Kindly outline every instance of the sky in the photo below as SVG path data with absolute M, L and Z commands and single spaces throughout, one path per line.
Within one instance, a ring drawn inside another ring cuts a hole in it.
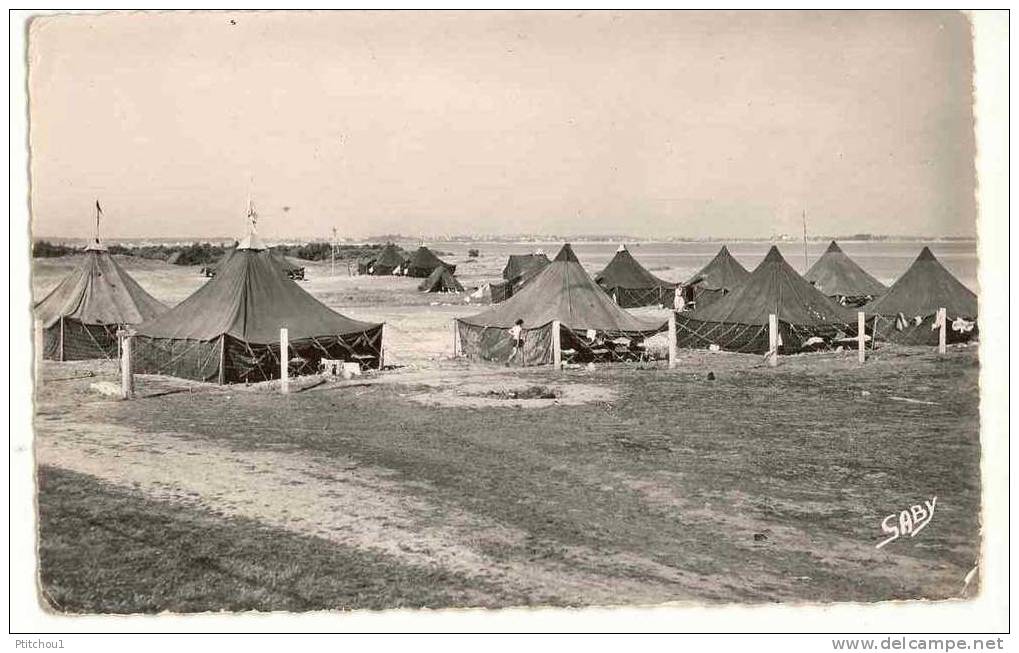
M 104 238 L 227 237 L 243 234 L 249 197 L 259 212 L 259 233 L 278 238 L 362 237 L 374 234 L 623 234 L 641 237 L 760 237 L 801 233 L 803 211 L 811 234 L 974 235 L 976 217 L 970 26 L 964 14 L 950 12 L 246 12 L 61 15 L 34 19 L 29 27 L 30 162 L 33 235 L 70 238 L 90 235 L 96 198 L 102 202 Z

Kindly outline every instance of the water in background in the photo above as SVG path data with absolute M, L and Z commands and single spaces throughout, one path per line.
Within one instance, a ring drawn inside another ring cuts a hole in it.
M 885 284 L 890 285 L 912 264 L 924 245 L 929 246 L 941 263 L 969 288 L 978 291 L 976 241 L 839 241 L 840 247 L 863 268 Z M 751 272 L 762 260 L 772 244 L 765 242 L 684 242 L 680 243 L 634 243 L 626 245 L 633 256 L 644 266 L 661 278 L 672 281 L 685 281 L 711 260 L 723 244 L 727 245 L 732 255 Z M 458 257 L 466 257 L 467 248 L 477 248 L 486 256 L 495 256 L 504 259 L 510 254 L 529 253 L 541 248 L 550 259 L 558 252 L 562 242 L 532 243 L 512 243 L 490 242 L 466 243 L 445 242 L 428 245 L 434 249 L 453 253 Z M 587 270 L 593 274 L 601 271 L 613 257 L 618 247 L 618 243 L 592 243 L 582 242 L 571 245 L 578 258 Z M 779 249 L 791 266 L 801 274 L 821 256 L 828 246 L 828 241 L 807 243 L 807 264 L 805 264 L 803 242 L 779 243 Z

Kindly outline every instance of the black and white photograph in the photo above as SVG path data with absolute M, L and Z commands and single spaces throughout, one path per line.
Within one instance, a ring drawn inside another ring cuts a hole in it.
M 10 334 L 24 365 L 25 425 L 11 459 L 31 481 L 11 498 L 28 521 L 11 520 L 32 544 L 31 585 L 18 597 L 62 630 L 102 618 L 148 615 L 147 628 L 184 615 L 415 614 L 583 614 L 590 610 L 776 607 L 803 609 L 926 607 L 933 613 L 909 631 L 941 632 L 937 609 L 982 615 L 972 629 L 1007 629 L 1003 567 L 986 562 L 1007 547 L 1008 379 L 999 375 L 1008 359 L 1007 197 L 981 167 L 1008 170 L 981 141 L 981 127 L 1008 141 L 1007 116 L 982 119 L 981 24 L 1008 41 L 1008 12 L 949 10 L 363 10 L 47 12 L 23 15 L 23 112 L 25 196 L 11 196 L 12 229 L 28 234 L 10 248 L 27 301 L 10 305 L 26 326 Z M 718 613 L 704 630 L 738 632 L 744 625 Z M 1007 93 L 1007 60 L 990 75 L 992 92 Z M 825 629 L 805 616 L 786 631 Z

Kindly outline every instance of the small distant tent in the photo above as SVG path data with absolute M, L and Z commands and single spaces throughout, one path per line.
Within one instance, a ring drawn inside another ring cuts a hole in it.
M 738 288 L 751 274 L 732 256 L 727 247 L 723 245 L 721 249 L 709 263 L 684 284 L 684 298 L 688 304 L 693 303 L 694 307 L 698 309 L 703 308 Z
M 541 250 L 532 254 L 516 255 L 510 255 L 502 273 L 504 281 L 491 283 L 491 295 L 493 303 L 499 303 L 508 299 L 518 292 L 551 262 Z
M 47 359 L 64 361 L 103 358 L 116 358 L 119 354 L 119 343 L 116 333 L 121 326 L 134 325 L 153 318 L 166 311 L 166 307 L 144 290 L 108 252 L 96 238 L 87 248 L 81 263 L 35 306 L 35 313 L 43 328 L 43 356 Z
M 978 335 L 977 321 L 978 296 L 963 284 L 940 263 L 928 247 L 924 247 L 918 257 L 906 272 L 880 297 L 862 308 L 866 315 L 871 316 L 875 339 L 907 344 L 938 344 L 939 330 L 936 324 L 936 315 L 939 308 L 945 308 L 947 313 L 946 338 L 949 343 L 965 342 Z
M 823 293 L 841 305 L 859 307 L 887 291 L 887 287 L 867 272 L 848 256 L 833 239 L 825 252 L 803 276 Z
M 620 245 L 614 257 L 602 272 L 594 277 L 595 282 L 609 294 L 620 307 L 628 308 L 655 305 L 666 305 L 670 307 L 674 304 L 676 284 L 661 279 L 652 274 L 635 259 L 624 245 Z
M 778 320 L 780 341 L 779 352 L 790 353 L 803 350 L 813 337 L 828 342 L 847 335 L 850 320 L 847 310 L 832 301 L 799 275 L 784 259 L 777 248 L 773 246 L 762 262 L 738 288 L 705 307 L 676 314 L 678 346 L 689 348 L 705 348 L 715 345 L 724 350 L 762 354 L 769 351 L 769 315 L 775 314 Z
M 444 267 L 449 269 L 450 273 L 455 273 L 456 266 L 445 262 L 440 259 L 427 247 L 421 246 L 412 254 L 407 262 L 406 271 L 407 276 L 422 278 L 427 278 L 437 267 Z
M 463 292 L 464 288 L 448 269 L 440 266 L 433 271 L 418 287 L 419 291 L 434 293 L 438 292 L 445 293 L 450 293 Z
M 363 367 L 379 368 L 382 363 L 382 324 L 357 321 L 333 311 L 280 272 L 278 264 L 255 235 L 241 241 L 233 254 L 214 278 L 176 307 L 139 325 L 134 338 L 134 371 L 143 374 L 162 374 L 215 383 L 257 382 L 280 378 L 280 328 L 287 327 L 289 334 L 288 368 L 296 375 L 315 373 L 322 358 L 359 362 Z
M 617 306 L 591 278 L 580 264 L 571 247 L 566 243 L 553 261 L 538 273 L 518 294 L 482 313 L 455 320 L 460 353 L 468 357 L 497 362 L 507 362 L 514 349 L 510 330 L 518 319 L 523 320 L 524 343 L 521 360 L 523 365 L 540 365 L 553 363 L 551 327 L 554 321 L 559 321 L 564 359 L 576 361 L 611 359 L 622 349 L 637 350 L 644 339 L 667 328 L 667 320 L 641 320 Z
M 536 268 L 539 270 L 542 269 L 550 263 L 548 258 L 542 251 L 530 254 L 513 254 L 509 255 L 508 260 L 502 272 L 502 276 L 504 280 L 510 281 Z
M 358 267 L 359 274 L 381 276 L 402 274 L 406 264 L 406 260 L 400 249 L 394 243 L 388 243 L 377 255 L 365 257 L 359 260 Z

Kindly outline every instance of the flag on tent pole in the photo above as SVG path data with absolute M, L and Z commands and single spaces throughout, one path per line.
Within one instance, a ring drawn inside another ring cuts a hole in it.
M 99 243 L 100 223 L 100 219 L 102 215 L 102 209 L 99 201 L 97 198 L 96 203 L 96 219 L 95 232 L 94 237 L 97 244 Z

